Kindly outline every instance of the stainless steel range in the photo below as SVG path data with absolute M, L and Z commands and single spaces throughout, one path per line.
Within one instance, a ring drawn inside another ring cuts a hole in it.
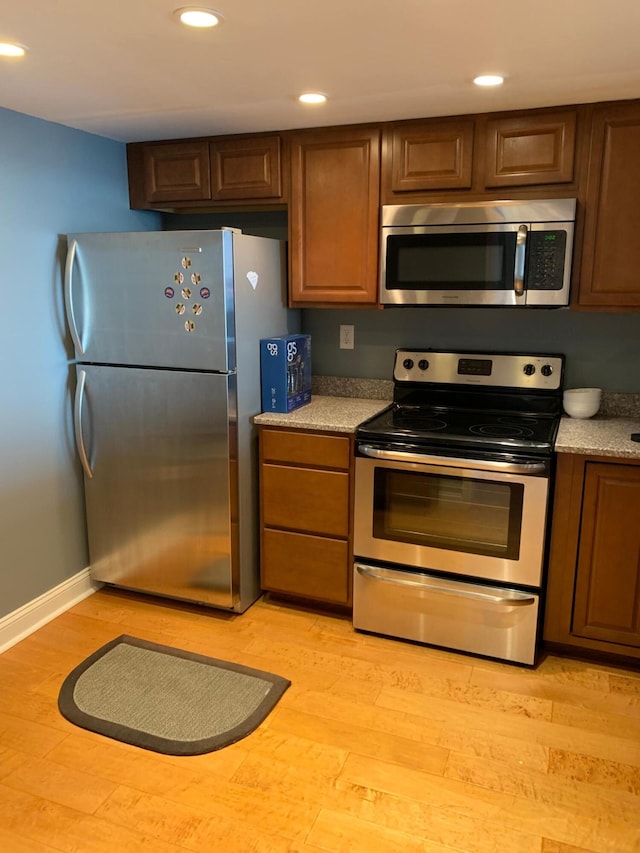
M 397 350 L 394 368 L 394 402 L 388 409 L 362 424 L 356 433 L 353 620 L 354 628 L 530 665 L 535 664 L 538 630 L 541 619 L 541 597 L 554 443 L 561 415 L 564 356 L 554 355 Z

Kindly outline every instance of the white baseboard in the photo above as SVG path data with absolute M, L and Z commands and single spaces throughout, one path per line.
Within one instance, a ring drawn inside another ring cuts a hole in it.
M 91 581 L 89 569 L 85 569 L 35 599 L 4 617 L 0 619 L 0 653 L 5 651 L 80 601 L 92 594 L 103 584 Z

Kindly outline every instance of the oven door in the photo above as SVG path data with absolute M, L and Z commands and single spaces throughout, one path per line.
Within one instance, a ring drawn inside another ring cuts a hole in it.
M 354 554 L 359 560 L 371 560 L 518 585 L 537 587 L 541 585 L 549 485 L 549 460 L 531 460 L 519 462 L 460 459 L 410 453 L 362 443 L 356 459 L 355 475 Z

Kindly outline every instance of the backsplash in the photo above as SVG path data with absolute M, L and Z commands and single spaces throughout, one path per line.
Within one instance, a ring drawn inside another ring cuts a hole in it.
M 369 379 L 327 376 L 312 376 L 312 395 L 346 397 L 355 397 L 364 399 L 383 400 L 393 400 L 393 384 L 392 380 Z
M 598 415 L 603 416 L 610 416 L 634 418 L 640 418 L 640 394 L 630 394 L 607 392 L 603 392 L 600 409 Z
M 349 397 L 391 401 L 393 397 L 393 382 L 389 380 L 364 379 L 351 377 L 342 377 L 313 375 L 312 380 L 312 395 L 323 396 Z M 630 393 L 609 392 L 603 391 L 601 405 L 598 416 L 613 417 L 640 418 L 640 394 Z

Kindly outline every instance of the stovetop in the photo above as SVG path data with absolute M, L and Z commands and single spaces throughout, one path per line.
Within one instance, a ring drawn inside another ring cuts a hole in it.
M 553 449 L 561 414 L 563 357 L 496 353 L 462 353 L 397 350 L 394 371 L 394 403 L 387 409 L 362 424 L 357 431 L 357 440 L 392 443 L 444 452 L 477 450 L 481 452 L 550 454 Z

